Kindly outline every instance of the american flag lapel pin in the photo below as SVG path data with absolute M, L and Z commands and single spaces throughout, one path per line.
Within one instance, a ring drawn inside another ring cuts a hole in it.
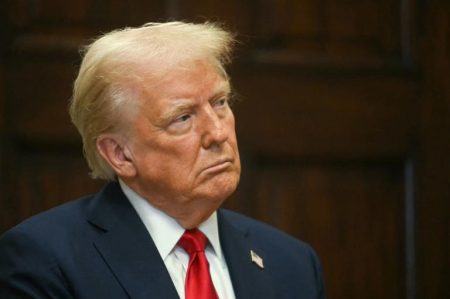
M 252 250 L 250 250 L 251 261 L 256 264 L 259 268 L 264 269 L 263 259 Z

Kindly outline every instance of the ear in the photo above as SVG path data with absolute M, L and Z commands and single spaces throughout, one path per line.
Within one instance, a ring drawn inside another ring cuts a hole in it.
M 136 169 L 130 154 L 126 147 L 126 142 L 119 136 L 115 134 L 102 134 L 97 138 L 96 142 L 96 146 L 98 151 L 102 158 L 106 161 L 119 177 L 127 178 L 131 178 L 136 176 Z

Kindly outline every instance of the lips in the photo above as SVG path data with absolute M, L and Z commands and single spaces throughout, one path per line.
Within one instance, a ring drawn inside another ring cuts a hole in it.
M 225 170 L 230 166 L 232 165 L 233 161 L 233 159 L 231 158 L 222 158 L 224 159 L 220 159 L 209 165 L 205 168 L 204 169 L 203 171 L 214 173 L 215 172 L 220 172 Z

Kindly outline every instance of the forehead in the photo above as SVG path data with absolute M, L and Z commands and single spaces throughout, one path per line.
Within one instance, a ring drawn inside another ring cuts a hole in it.
M 168 100 L 187 99 L 201 99 L 221 93 L 228 93 L 230 90 L 230 85 L 226 76 L 218 67 L 209 63 L 199 62 L 194 64 L 183 67 L 176 68 L 167 73 L 162 77 L 157 79 L 153 78 L 149 78 L 143 82 L 143 100 L 151 100 L 155 104 L 155 100 L 162 99 Z

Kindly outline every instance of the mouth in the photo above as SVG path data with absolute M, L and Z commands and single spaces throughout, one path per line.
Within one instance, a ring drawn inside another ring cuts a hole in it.
M 230 167 L 233 163 L 233 159 L 229 158 L 225 158 L 218 160 L 211 164 L 206 167 L 203 171 L 211 174 L 221 172 L 225 170 Z

